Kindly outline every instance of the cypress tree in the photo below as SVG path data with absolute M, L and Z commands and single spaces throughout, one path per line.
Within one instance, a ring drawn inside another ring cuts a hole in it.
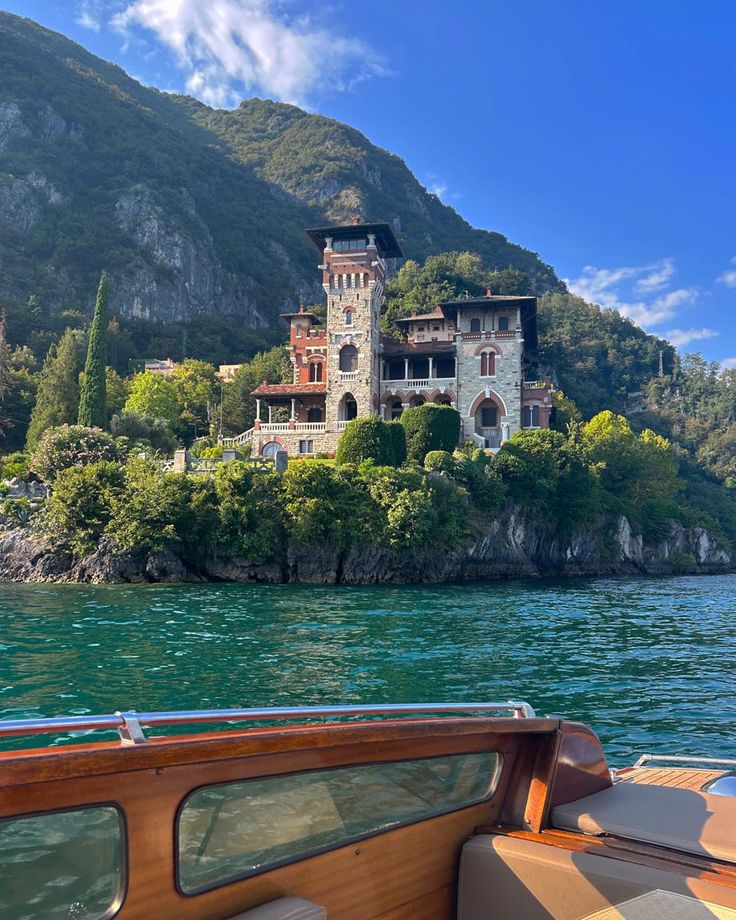
M 75 424 L 79 401 L 79 364 L 78 355 L 80 344 L 81 333 L 68 328 L 59 342 L 50 348 L 41 371 L 36 400 L 26 438 L 26 445 L 29 450 L 34 448 L 41 436 L 48 428 L 66 424 Z
M 80 395 L 78 421 L 80 425 L 103 428 L 107 427 L 106 390 L 106 341 L 109 318 L 107 294 L 107 279 L 103 273 L 99 284 L 94 314 L 90 330 L 87 354 Z

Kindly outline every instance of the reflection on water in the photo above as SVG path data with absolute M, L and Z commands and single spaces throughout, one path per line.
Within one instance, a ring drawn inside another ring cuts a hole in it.
M 0 718 L 111 711 L 362 702 L 527 699 L 541 713 L 560 713 L 589 722 L 600 735 L 612 761 L 621 765 L 643 750 L 733 755 L 732 730 L 736 708 L 733 667 L 735 645 L 732 612 L 736 606 L 736 577 L 560 580 L 411 587 L 314 587 L 243 585 L 136 586 L 0 586 Z

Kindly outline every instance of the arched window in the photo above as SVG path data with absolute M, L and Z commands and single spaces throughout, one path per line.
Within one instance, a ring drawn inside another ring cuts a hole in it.
M 530 406 L 525 406 L 523 412 L 523 428 L 538 428 L 540 424 L 539 419 L 539 405 L 532 405 Z
M 343 421 L 348 421 L 357 417 L 358 411 L 357 402 L 351 393 L 346 393 L 341 400 L 339 408 L 339 419 Z
M 498 327 L 499 331 L 508 331 L 509 327 L 509 320 L 507 316 L 499 316 Z
M 358 350 L 356 346 L 352 345 L 346 345 L 341 349 L 339 360 L 339 369 L 343 372 L 353 372 L 357 370 L 358 364 Z
M 309 363 L 309 383 L 322 382 L 323 380 L 323 361 L 319 360 L 316 360 Z
M 486 351 L 481 354 L 481 376 L 494 376 L 496 372 L 495 369 L 495 353 L 491 351 Z
M 345 310 L 344 317 L 345 325 L 349 326 L 353 326 L 353 310 Z
M 272 457 L 279 451 L 283 449 L 282 445 L 275 441 L 271 441 L 264 445 L 261 452 L 263 457 Z
M 479 318 L 472 318 L 470 325 L 470 333 L 476 333 L 481 331 L 481 324 Z

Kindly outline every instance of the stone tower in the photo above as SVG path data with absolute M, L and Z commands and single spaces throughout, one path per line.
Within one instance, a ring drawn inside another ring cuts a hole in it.
M 325 419 L 327 431 L 341 431 L 350 419 L 377 413 L 379 405 L 380 365 L 381 360 L 379 323 L 388 270 L 387 260 L 403 257 L 391 226 L 387 224 L 366 224 L 355 218 L 351 224 L 306 231 L 322 254 L 323 286 L 327 296 L 327 358 Z

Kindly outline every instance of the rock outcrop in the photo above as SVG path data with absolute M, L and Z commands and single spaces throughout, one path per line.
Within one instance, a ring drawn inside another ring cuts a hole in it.
M 282 548 L 277 557 L 261 562 L 241 558 L 213 559 L 196 569 L 168 550 L 155 552 L 118 550 L 104 539 L 95 552 L 76 562 L 54 552 L 33 532 L 33 527 L 17 528 L 0 535 L 0 578 L 19 581 L 55 581 L 101 583 L 216 581 L 327 584 L 438 583 L 469 580 L 554 576 L 589 576 L 631 574 L 717 574 L 735 570 L 735 558 L 702 527 L 686 528 L 672 521 L 670 536 L 655 544 L 646 544 L 640 535 L 634 534 L 627 519 L 603 520 L 598 531 L 577 533 L 563 539 L 552 529 L 530 521 L 513 507 L 476 537 L 473 542 L 455 552 L 439 553 L 433 548 L 394 550 L 373 546 L 355 547 L 343 552 L 334 547 L 293 544 Z

